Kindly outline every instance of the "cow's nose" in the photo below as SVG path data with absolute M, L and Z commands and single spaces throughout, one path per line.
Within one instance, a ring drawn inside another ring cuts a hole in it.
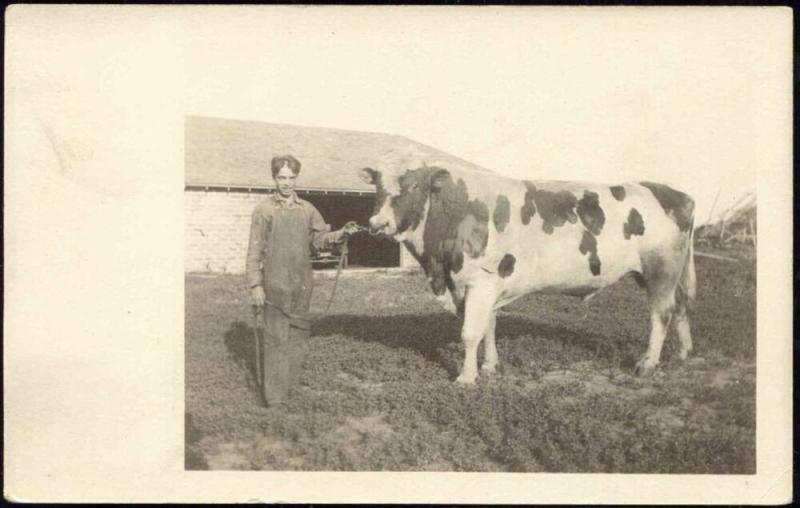
M 380 220 L 376 215 L 369 220 L 370 230 L 371 233 L 375 233 L 379 232 L 388 226 L 388 221 L 384 221 Z

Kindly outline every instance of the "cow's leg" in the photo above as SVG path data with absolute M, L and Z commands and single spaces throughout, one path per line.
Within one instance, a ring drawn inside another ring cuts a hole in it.
M 648 294 L 650 309 L 651 326 L 648 349 L 636 365 L 635 374 L 639 376 L 649 376 L 654 372 L 659 362 L 661 352 L 675 308 L 675 294 L 679 272 L 671 256 L 656 255 L 643 260 L 643 274 Z
M 680 347 L 679 354 L 681 360 L 686 360 L 692 349 L 693 344 L 692 340 L 688 315 L 686 306 L 679 304 L 673 313 L 672 322 L 672 327 L 680 342 Z
M 636 375 L 645 377 L 651 375 L 655 370 L 659 362 L 661 351 L 667 332 L 672 314 L 669 309 L 657 307 L 651 310 L 651 328 L 648 348 L 646 352 L 636 365 L 635 372 Z
M 496 311 L 492 311 L 490 315 L 484 335 L 484 361 L 481 367 L 481 370 L 487 373 L 494 373 L 498 362 L 498 358 L 495 340 L 496 316 Z
M 696 291 L 695 269 L 694 264 L 692 242 L 692 236 L 690 235 L 687 240 L 689 249 L 675 293 L 676 305 L 672 320 L 672 327 L 680 342 L 680 360 L 686 360 L 692 349 L 693 342 L 692 341 L 689 318 L 689 309 L 695 297 Z
M 461 334 L 465 349 L 464 363 L 461 372 L 455 382 L 464 384 L 473 384 L 478 375 L 477 366 L 477 350 L 486 330 L 492 314 L 496 297 L 494 285 L 487 281 L 478 281 L 468 288 L 466 296 L 464 321 Z

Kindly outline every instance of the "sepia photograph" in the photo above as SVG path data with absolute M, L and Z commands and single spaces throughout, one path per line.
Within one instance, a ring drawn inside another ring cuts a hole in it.
M 792 455 L 792 11 L 784 8 L 697 7 L 301 6 L 23 6 L 6 9 L 6 124 L 4 388 L 6 499 L 19 502 L 725 503 L 756 504 L 791 501 Z
M 331 75 L 324 71 L 308 92 L 335 100 L 336 86 L 357 74 L 358 101 L 386 100 L 386 112 L 407 105 L 409 95 L 430 103 L 447 102 L 452 114 L 419 123 L 413 117 L 384 121 L 386 132 L 352 118 L 315 119 L 314 111 L 269 121 L 275 97 L 256 96 L 248 118 L 185 116 L 186 469 L 237 470 L 560 472 L 751 474 L 755 472 L 757 194 L 748 161 L 752 133 L 736 117 L 751 99 L 738 91 L 751 80 L 726 62 L 731 50 L 713 41 L 676 60 L 674 42 L 650 36 L 650 44 L 631 49 L 640 24 L 602 44 L 589 40 L 555 62 L 562 34 L 483 42 L 468 37 L 405 59 L 420 46 L 398 49 L 399 65 L 447 86 L 396 89 L 391 73 L 362 78 L 357 73 L 375 50 L 366 43 Z M 635 61 L 603 81 L 593 81 L 591 60 L 612 66 L 622 50 Z M 479 70 L 472 67 L 466 48 L 504 57 Z M 338 34 L 316 35 L 327 60 L 336 62 Z M 293 72 L 300 63 L 288 64 L 280 80 L 301 80 Z M 717 94 L 698 104 L 692 99 L 711 90 Z M 538 42 L 545 45 L 539 52 L 521 51 Z M 238 95 L 216 99 L 236 105 Z

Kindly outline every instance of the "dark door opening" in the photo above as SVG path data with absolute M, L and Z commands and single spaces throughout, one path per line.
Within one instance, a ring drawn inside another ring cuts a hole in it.
M 350 221 L 355 221 L 362 225 L 366 225 L 368 220 L 372 214 L 374 202 L 374 196 L 352 196 L 312 194 L 298 191 L 298 195 L 310 202 L 317 208 L 327 223 L 335 230 L 340 228 Z M 349 248 L 348 267 L 400 267 L 400 245 L 388 239 L 374 237 L 364 232 L 351 237 L 348 244 Z M 315 263 L 315 268 L 324 268 L 325 264 L 318 267 Z M 336 266 L 326 265 L 334 268 Z

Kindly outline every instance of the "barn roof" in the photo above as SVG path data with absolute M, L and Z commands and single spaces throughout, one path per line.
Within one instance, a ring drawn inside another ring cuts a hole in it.
M 269 171 L 269 162 L 274 155 L 289 153 L 301 160 L 302 169 L 298 182 L 298 189 L 319 189 L 368 192 L 374 190 L 357 176 L 357 170 L 364 167 L 380 168 L 387 165 L 406 164 L 410 166 L 423 162 L 434 164 L 446 164 L 469 170 L 485 172 L 484 168 L 399 135 L 257 122 L 195 116 L 186 116 L 185 121 L 185 185 L 245 187 L 273 187 Z

